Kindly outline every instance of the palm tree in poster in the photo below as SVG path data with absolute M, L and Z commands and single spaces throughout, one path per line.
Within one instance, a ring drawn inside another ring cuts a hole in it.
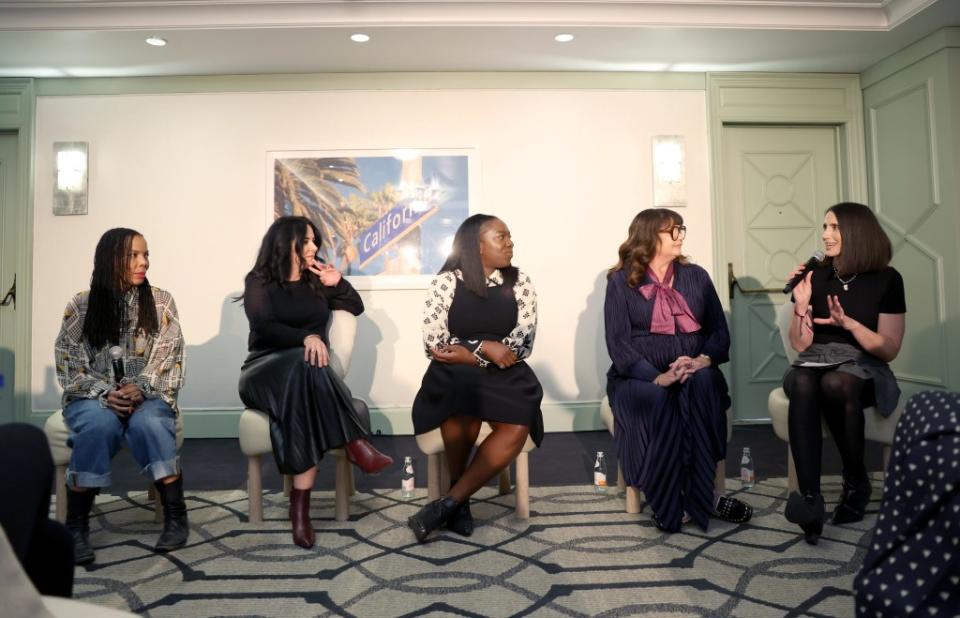
M 276 159 L 274 167 L 274 218 L 287 215 L 305 216 L 320 229 L 322 243 L 321 252 L 325 261 L 332 263 L 340 270 L 344 270 L 358 256 L 354 243 L 356 231 L 350 220 L 350 210 L 344 197 L 336 185 L 353 188 L 362 193 L 367 192 L 360 179 L 359 171 L 354 158 L 310 158 Z

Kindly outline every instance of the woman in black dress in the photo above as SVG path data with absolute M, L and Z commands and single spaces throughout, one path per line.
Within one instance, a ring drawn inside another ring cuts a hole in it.
M 864 408 L 874 406 L 886 417 L 895 410 L 901 392 L 888 365 L 898 354 L 904 335 L 906 309 L 902 276 L 890 264 L 892 245 L 869 207 L 855 203 L 839 203 L 826 210 L 822 235 L 826 257 L 822 266 L 807 274 L 793 289 L 794 315 L 790 328 L 790 345 L 801 354 L 784 378 L 784 389 L 789 397 L 789 432 L 791 449 L 798 476 L 799 493 L 792 493 L 786 506 L 785 518 L 801 527 L 808 543 L 816 544 L 823 529 L 824 503 L 820 490 L 822 440 L 821 417 L 826 422 L 839 449 L 843 466 L 842 494 L 831 519 L 834 525 L 860 521 L 871 496 L 871 485 L 864 463 Z M 790 275 L 791 279 L 802 271 L 802 265 Z
M 280 472 L 294 476 L 289 509 L 294 543 L 305 548 L 313 547 L 315 536 L 309 516 L 310 492 L 314 483 L 317 465 L 327 450 L 343 447 L 348 459 L 366 473 L 375 474 L 392 463 L 392 459 L 376 450 L 366 439 L 367 433 L 353 406 L 351 392 L 330 367 L 325 329 L 332 310 L 342 309 L 358 316 L 363 310 L 363 302 L 355 290 L 336 269 L 316 259 L 321 236 L 314 224 L 304 217 L 283 217 L 273 223 L 265 235 L 254 267 L 245 279 L 244 308 L 250 324 L 249 355 L 241 369 L 239 392 L 244 405 L 269 414 L 273 452 Z
M 474 529 L 468 499 L 518 456 L 529 435 L 538 446 L 544 434 L 540 404 L 543 394 L 539 381 L 524 360 L 532 351 L 536 325 L 536 295 L 530 278 L 511 265 L 514 244 L 505 222 L 493 216 L 479 214 L 467 218 L 456 232 L 451 254 L 431 284 L 424 313 L 424 348 L 431 361 L 413 405 L 414 432 L 422 434 L 440 427 L 452 486 L 445 497 L 427 504 L 407 521 L 419 542 L 443 524 L 458 534 L 469 536 Z M 483 421 L 487 421 L 493 430 L 466 465 Z
M 683 522 L 691 520 L 706 531 L 710 517 L 743 524 L 752 517 L 752 507 L 715 489 L 716 468 L 723 468 L 727 444 L 726 410 L 731 405 L 726 381 L 717 366 L 729 360 L 730 338 L 721 302 L 706 270 L 688 262 L 681 249 L 687 231 L 680 214 L 668 209 L 647 209 L 637 214 L 630 225 L 627 238 L 619 248 L 619 262 L 609 271 L 604 308 L 605 336 L 612 363 L 607 375 L 607 391 L 615 419 L 618 454 L 626 484 L 643 490 L 652 508 L 655 525 L 666 532 L 678 532 Z

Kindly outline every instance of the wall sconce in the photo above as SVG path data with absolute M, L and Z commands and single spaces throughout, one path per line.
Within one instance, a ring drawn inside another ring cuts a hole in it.
M 87 215 L 88 161 L 88 142 L 54 142 L 54 168 L 55 177 L 53 201 L 53 215 Z
M 653 203 L 654 207 L 661 208 L 682 207 L 687 206 L 685 159 L 685 140 L 683 136 L 675 135 L 661 135 L 653 137 L 653 186 L 654 190 Z

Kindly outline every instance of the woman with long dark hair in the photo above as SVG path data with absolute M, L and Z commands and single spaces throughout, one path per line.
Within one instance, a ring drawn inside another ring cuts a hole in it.
M 89 542 L 89 513 L 96 494 L 110 483 L 110 463 L 125 438 L 140 467 L 153 478 L 164 508 L 164 527 L 155 549 L 161 553 L 184 546 L 189 533 L 176 438 L 177 395 L 183 383 L 184 343 L 173 295 L 150 284 L 145 276 L 150 264 L 147 243 L 143 236 L 132 229 L 116 228 L 105 232 L 97 244 L 89 291 L 78 293 L 67 305 L 55 347 L 55 364 L 59 383 L 63 388 L 63 416 L 70 433 L 72 452 L 67 474 L 67 526 L 73 538 L 76 564 L 88 564 L 96 558 Z M 110 350 L 117 350 L 126 376 L 116 383 Z
M 430 286 L 425 306 L 423 331 L 425 351 L 431 361 L 414 402 L 412 414 L 415 432 L 420 435 L 440 427 L 452 486 L 447 495 L 424 506 L 407 521 L 419 542 L 445 523 L 451 531 L 468 537 L 474 526 L 468 499 L 516 458 L 529 435 L 538 446 L 543 438 L 543 424 L 540 403 L 543 395 L 540 383 L 524 360 L 532 353 L 537 317 L 536 295 L 530 278 L 512 265 L 514 243 L 505 222 L 493 216 L 479 214 L 468 217 L 456 232 L 451 253 Z M 493 430 L 468 460 L 483 421 L 487 421 Z
M 348 459 L 366 473 L 375 474 L 392 463 L 392 459 L 376 450 L 366 439 L 368 433 L 355 409 L 351 392 L 329 365 L 326 329 L 332 310 L 342 309 L 358 316 L 364 309 L 358 293 L 334 267 L 323 263 L 317 257 L 321 240 L 320 232 L 309 219 L 302 217 L 281 217 L 271 225 L 263 238 L 254 267 L 246 277 L 242 300 L 250 324 L 249 355 L 241 369 L 239 392 L 244 405 L 269 414 L 273 452 L 280 473 L 294 475 L 289 512 L 294 543 L 305 548 L 313 547 L 316 538 L 309 516 L 310 496 L 319 462 L 327 450 L 343 447 Z
M 675 532 L 689 519 L 706 531 L 710 516 L 740 524 L 752 518 L 751 506 L 723 495 L 715 487 L 716 466 L 725 459 L 727 430 L 726 411 L 730 404 L 727 385 L 718 366 L 729 360 L 729 333 L 720 300 L 706 270 L 689 262 L 681 250 L 687 230 L 679 213 L 666 209 L 647 209 L 636 215 L 629 228 L 627 240 L 620 246 L 618 263 L 609 271 L 604 308 L 607 350 L 613 362 L 608 372 L 607 391 L 615 419 L 618 454 L 626 484 L 643 490 L 652 509 L 655 524 L 664 531 Z
M 859 203 L 838 203 L 825 212 L 822 236 L 826 258 L 821 266 L 808 273 L 793 289 L 794 315 L 790 328 L 790 344 L 800 353 L 797 361 L 784 377 L 784 389 L 789 398 L 789 436 L 800 491 L 790 494 L 785 517 L 802 528 L 807 543 L 816 544 L 822 532 L 825 508 L 820 489 L 822 441 L 821 417 L 827 424 L 839 450 L 843 466 L 842 494 L 831 519 L 835 525 L 862 520 L 872 489 L 864 462 L 864 408 L 874 406 L 884 417 L 894 413 L 901 392 L 888 365 L 898 354 L 905 331 L 905 296 L 902 276 L 890 265 L 892 244 L 870 208 Z M 800 266 L 790 275 L 790 280 L 804 269 Z

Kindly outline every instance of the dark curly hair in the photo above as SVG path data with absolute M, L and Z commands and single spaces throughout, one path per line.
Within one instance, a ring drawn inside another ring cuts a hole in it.
M 84 320 L 82 332 L 85 339 L 96 349 L 109 344 L 117 345 L 120 341 L 124 307 L 124 296 L 129 287 L 126 276 L 128 270 L 132 242 L 135 237 L 143 237 L 139 232 L 126 228 L 113 228 L 104 233 L 99 240 L 95 250 L 93 271 L 91 277 L 87 311 Z M 137 331 L 147 334 L 156 334 L 160 329 L 151 285 L 145 277 L 143 283 L 135 287 L 138 299 Z
M 608 271 L 607 278 L 611 277 L 620 270 L 628 270 L 627 282 L 630 287 L 637 287 L 644 278 L 649 264 L 657 252 L 659 242 L 658 233 L 675 225 L 683 225 L 683 217 L 675 211 L 662 208 L 640 210 L 629 226 L 627 239 L 620 245 L 618 252 L 618 262 Z M 685 256 L 679 256 L 676 261 L 682 264 L 689 262 Z
M 314 242 L 319 250 L 321 243 L 321 233 L 309 219 L 299 216 L 286 216 L 276 219 L 269 227 L 262 240 L 254 266 L 249 273 L 261 279 L 264 284 L 276 283 L 281 284 L 285 283 L 289 276 L 292 264 L 291 253 L 291 245 L 301 257 L 308 228 L 313 230 Z M 308 270 L 304 270 L 302 276 L 314 292 L 320 295 L 322 286 L 318 277 Z M 242 295 L 234 300 L 242 300 Z

